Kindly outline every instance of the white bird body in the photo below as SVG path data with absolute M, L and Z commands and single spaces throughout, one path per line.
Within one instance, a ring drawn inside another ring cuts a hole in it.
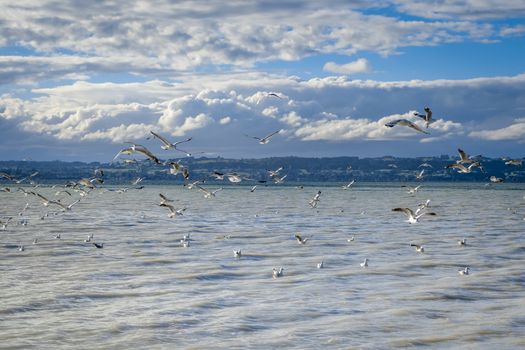
M 361 268 L 362 267 L 368 267 L 368 263 L 369 261 L 366 257 L 362 263 L 360 263 Z

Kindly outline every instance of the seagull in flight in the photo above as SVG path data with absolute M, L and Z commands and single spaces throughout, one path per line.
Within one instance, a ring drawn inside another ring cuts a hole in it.
M 284 168 L 282 167 L 277 168 L 279 169 L 273 170 L 267 170 L 269 174 L 270 177 L 273 178 L 279 176 L 279 172 Z
M 421 167 L 425 167 L 430 168 L 434 167 L 430 164 L 428 163 L 423 163 L 419 165 L 418 168 Z
M 522 161 L 523 163 L 522 159 L 510 159 L 505 161 L 505 165 L 511 165 L 518 166 L 522 166 Z
M 352 180 L 351 182 L 346 185 L 344 185 L 341 187 L 345 190 L 350 189 L 351 187 L 355 182 L 355 180 Z
M 504 179 L 502 178 L 497 177 L 493 175 L 492 177 L 491 175 L 489 179 L 491 183 L 499 183 L 504 182 Z
M 188 152 L 177 148 L 178 145 L 192 140 L 192 137 L 189 138 L 185 140 L 180 141 L 173 143 L 169 142 L 167 139 L 156 133 L 152 131 L 149 132 L 156 138 L 159 139 L 163 144 L 161 147 L 162 149 L 167 150 L 173 149 L 181 152 L 186 154 L 189 158 L 192 154 Z
M 318 191 L 316 195 L 314 196 L 312 200 L 309 201 L 309 206 L 310 204 L 311 208 L 315 208 L 320 200 L 321 191 Z
M 423 246 L 421 245 L 415 244 L 411 244 L 409 245 L 415 247 L 415 250 L 420 253 L 423 253 L 425 250 Z
M 458 148 L 458 153 L 460 157 L 460 159 L 455 162 L 458 164 L 464 164 L 475 163 L 476 161 L 464 151 L 462 149 Z
M 274 177 L 274 183 L 277 184 L 282 184 L 287 176 L 287 174 L 281 177 Z
M 271 137 L 276 134 L 280 132 L 280 130 L 277 130 L 261 138 L 256 136 L 245 135 L 248 137 L 253 138 L 259 141 L 259 143 L 263 145 L 268 143 L 269 142 Z
M 422 118 L 425 122 L 426 129 L 427 128 L 428 128 L 430 123 L 432 123 L 433 122 L 432 117 L 432 112 L 430 108 L 428 107 L 426 107 L 424 108 L 425 114 L 421 114 L 417 112 L 414 112 L 414 116 Z
M 158 205 L 164 207 L 169 208 L 170 212 L 168 215 L 168 217 L 172 218 L 176 216 L 182 216 L 184 211 L 188 208 L 184 207 L 179 209 L 174 209 L 176 208 L 172 205 L 167 203 L 162 203 Z
M 417 131 L 421 132 L 425 134 L 429 134 L 429 133 L 420 128 L 418 125 L 406 119 L 398 119 L 385 124 L 385 126 L 392 128 L 393 127 L 397 125 L 410 127 L 411 128 Z
M 457 173 L 471 173 L 473 168 L 476 167 L 481 167 L 481 163 L 477 162 L 473 162 L 467 167 L 462 164 L 458 163 L 451 164 L 446 166 L 447 170 L 449 168 L 455 169 L 459 172 Z
M 160 199 L 161 197 L 161 201 L 160 203 L 161 205 L 164 204 L 173 202 L 173 200 L 169 199 L 164 195 L 161 193 L 159 193 Z
M 310 239 L 308 238 L 303 238 L 298 234 L 296 234 L 295 237 L 298 242 L 298 243 L 303 245 L 307 243 L 306 242 Z
M 204 197 L 208 199 L 215 197 L 215 194 L 223 189 L 222 187 L 212 191 L 210 191 L 206 189 L 199 185 L 196 185 L 196 186 L 200 191 L 204 193 Z
M 391 210 L 393 211 L 400 212 L 404 213 L 407 217 L 408 218 L 407 222 L 411 224 L 417 223 L 420 217 L 424 215 L 430 215 L 434 216 L 437 214 L 433 212 L 423 212 L 416 215 L 410 208 L 395 208 Z
M 416 179 L 418 180 L 422 180 L 424 176 L 425 170 L 426 169 L 423 169 L 419 172 L 420 173 L 416 175 Z
M 417 215 L 423 210 L 431 206 L 428 204 L 430 203 L 430 199 L 428 199 L 424 202 L 426 203 L 420 203 L 419 202 L 418 207 L 415 213 Z
M 404 185 L 400 187 L 406 187 L 407 189 L 407 193 L 412 194 L 412 195 L 416 194 L 417 191 L 418 193 L 419 188 L 423 185 L 419 185 L 415 187 L 412 187 Z

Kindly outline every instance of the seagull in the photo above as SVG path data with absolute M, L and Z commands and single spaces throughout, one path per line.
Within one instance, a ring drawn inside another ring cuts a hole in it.
M 316 195 L 314 196 L 312 200 L 309 201 L 309 206 L 310 204 L 311 208 L 315 208 L 320 200 L 321 191 L 318 191 Z
M 469 267 L 465 267 L 464 269 L 458 271 L 459 274 L 462 275 L 469 275 L 469 269 L 470 271 Z
M 402 212 L 408 217 L 407 223 L 408 222 L 411 224 L 417 223 L 420 217 L 424 215 L 431 215 L 435 217 L 436 213 L 430 212 L 426 212 L 420 213 L 416 215 L 410 208 L 395 208 L 391 211 Z
M 181 243 L 184 248 L 186 248 L 190 246 L 190 241 L 186 240 L 181 240 Z
M 400 186 L 403 187 L 404 187 L 408 188 L 407 193 L 414 195 L 418 191 L 421 186 L 422 185 L 415 186 L 417 187 L 412 187 L 404 185 Z
M 350 188 L 355 182 L 355 180 L 352 180 L 351 182 L 346 185 L 344 185 L 341 187 L 345 190 L 350 189 Z
M 423 163 L 419 165 L 418 168 L 421 167 L 425 167 L 430 168 L 434 167 L 430 164 L 428 163 Z
M 104 245 L 104 243 L 98 243 L 94 242 L 92 243 L 96 248 L 101 249 L 102 249 Z
M 426 203 L 419 203 L 415 213 L 417 215 L 423 210 L 429 207 L 430 199 L 428 199 L 424 202 Z
M 223 188 L 222 187 L 217 189 L 213 191 L 210 191 L 206 189 L 199 185 L 196 185 L 197 188 L 204 193 L 204 197 L 208 199 L 214 197 L 217 192 L 223 190 Z
M 238 183 L 242 181 L 242 178 L 236 173 L 232 173 L 230 174 L 226 174 L 227 177 L 230 182 L 234 183 Z
M 145 147 L 141 145 L 130 142 L 125 142 L 132 145 L 131 147 L 121 150 L 114 159 L 116 159 L 121 153 L 124 154 L 140 153 L 144 155 L 151 160 L 157 164 L 162 164 L 162 162 L 150 151 Z M 125 151 L 127 153 L 122 153 Z
M 355 236 L 353 236 L 349 238 L 348 237 L 347 242 L 353 242 L 355 240 Z
M 368 267 L 368 263 L 369 261 L 366 257 L 362 263 L 360 263 L 361 268 L 362 267 Z
M 267 170 L 269 174 L 270 177 L 273 178 L 278 176 L 280 171 L 284 168 L 282 167 L 277 168 L 279 169 L 273 170 Z
M 21 252 L 25 250 L 25 247 L 23 245 L 19 245 L 18 250 Z
M 464 238 L 458 241 L 458 245 L 462 246 L 466 246 L 467 245 L 466 238 Z
M 224 178 L 225 174 L 220 172 L 214 171 L 215 172 L 211 175 L 214 176 L 216 180 L 224 180 Z
M 458 152 L 460 157 L 460 159 L 455 162 L 458 164 L 462 164 L 475 163 L 475 160 L 474 160 L 468 155 L 462 149 L 458 148 Z
M 189 138 L 185 140 L 176 142 L 174 143 L 169 142 L 167 139 L 152 131 L 150 131 L 150 132 L 154 137 L 159 139 L 159 140 L 164 144 L 160 147 L 165 150 L 173 149 L 184 153 L 189 157 L 192 155 L 190 153 L 183 150 L 177 148 L 178 145 L 182 143 L 188 142 L 192 140 L 192 137 Z
M 203 183 L 206 181 L 202 180 L 199 180 L 195 181 L 191 183 L 187 183 L 187 185 L 185 182 L 184 186 L 185 186 L 190 190 L 194 188 L 198 183 Z
M 303 245 L 307 242 L 309 238 L 304 238 L 304 239 L 298 234 L 296 234 L 295 237 L 298 242 L 298 243 Z
M 452 164 L 446 166 L 447 170 L 449 168 L 457 169 L 458 173 L 471 173 L 473 168 L 476 167 L 481 167 L 481 163 L 477 162 L 473 162 L 467 167 L 466 167 L 462 164 L 458 163 Z
M 279 267 L 279 269 L 273 268 L 272 273 L 272 277 L 274 278 L 278 278 L 283 276 L 283 269 L 284 271 L 283 267 Z
M 55 239 L 61 239 L 61 235 L 59 232 L 57 235 L 56 233 Z
M 419 126 L 412 122 L 406 119 L 398 119 L 385 124 L 385 126 L 392 128 L 393 127 L 397 125 L 411 127 L 409 128 L 413 128 L 413 129 L 426 134 L 430 134 L 419 127 Z
M 0 225 L 2 226 L 2 230 L 5 231 L 9 222 L 12 220 L 12 217 L 8 217 L 5 221 L 0 220 Z
M 92 242 L 91 241 L 93 237 L 93 234 L 89 234 L 91 235 L 88 235 L 86 239 L 83 241 L 86 243 Z
M 422 253 L 425 251 L 424 247 L 421 245 L 413 244 L 411 244 L 409 245 L 415 247 L 416 251 Z
M 271 137 L 276 134 L 280 132 L 280 130 L 277 130 L 261 138 L 256 136 L 251 136 L 247 135 L 245 136 L 253 138 L 260 141 L 258 142 L 263 145 L 268 143 Z
M 421 180 L 422 180 L 424 176 L 423 176 L 425 172 L 425 169 L 423 169 L 418 173 L 420 174 L 416 175 L 416 179 Z
M 414 116 L 416 116 L 421 118 L 426 121 L 425 122 L 426 128 L 428 128 L 430 123 L 432 123 L 433 122 L 432 117 L 432 112 L 430 108 L 428 107 L 426 107 L 424 108 L 425 114 L 421 114 L 417 112 L 414 112 Z
M 241 250 L 233 250 L 234 256 L 236 258 L 240 258 L 242 255 Z
M 250 190 L 251 193 L 252 191 L 252 193 L 256 190 L 257 186 L 258 185 L 254 185 Z
M 500 183 L 505 181 L 503 180 L 505 179 L 494 176 L 490 176 L 489 180 L 491 181 L 489 182 L 496 183 Z
M 51 204 L 57 205 L 63 208 L 65 208 L 65 206 L 61 203 L 57 201 L 54 201 L 50 200 L 38 193 L 33 193 L 42 200 L 44 206 L 46 207 L 50 205 Z
M 324 261 L 322 260 L 317 264 L 317 268 L 320 269 L 324 267 Z
M 505 160 L 505 165 L 511 165 L 518 166 L 522 166 L 522 159 L 510 159 L 506 161 Z
M 132 184 L 133 186 L 137 185 L 145 179 L 143 177 L 139 177 L 133 181 Z
M 281 177 L 275 177 L 274 179 L 274 183 L 277 184 L 281 184 L 285 181 L 284 180 L 287 176 L 287 174 Z
M 33 242 L 31 243 L 33 244 L 37 244 L 38 242 L 38 238 L 34 238 Z
M 176 216 L 182 216 L 184 211 L 187 209 L 184 207 L 179 209 L 175 209 L 175 207 L 170 204 L 166 203 L 161 203 L 160 206 L 165 207 L 166 207 L 170 210 L 170 214 L 169 212 L 168 217 L 172 218 Z

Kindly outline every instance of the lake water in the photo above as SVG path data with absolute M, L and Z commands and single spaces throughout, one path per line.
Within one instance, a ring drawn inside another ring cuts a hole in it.
M 152 186 L 120 193 L 95 190 L 69 211 L 40 219 L 47 210 L 35 196 L 25 196 L 20 192 L 0 193 L 0 220 L 13 216 L 5 231 L 0 231 L 0 348 L 19 349 L 83 348 L 88 349 L 201 349 L 210 348 L 379 349 L 402 348 L 506 349 L 525 348 L 525 184 L 453 184 L 427 183 L 412 197 L 398 183 L 384 184 L 356 183 L 350 191 L 338 187 L 259 187 L 252 194 L 249 186 L 229 186 L 209 200 L 198 191 L 176 186 Z M 414 207 L 428 198 L 435 216 L 422 216 L 417 224 L 407 224 L 404 214 L 390 211 L 395 207 Z M 174 207 L 188 207 L 183 216 L 169 218 L 167 208 L 159 207 L 159 192 L 175 200 Z M 57 189 L 37 188 L 38 192 L 54 200 Z M 322 193 L 317 208 L 313 209 L 307 204 L 320 189 Z M 102 250 L 84 241 L 89 234 L 104 245 Z M 272 268 L 283 266 L 283 277 L 272 279 Z M 310 239 L 303 246 L 293 237 L 297 233 Z M 190 233 L 190 247 L 182 247 L 180 240 Z M 425 245 L 425 253 L 417 253 L 411 243 Z M 471 274 L 464 276 L 457 272 L 469 265 Z M 75 193 L 62 200 L 68 204 L 79 196 Z M 242 249 L 242 258 L 234 258 L 233 250 Z M 359 265 L 366 257 L 370 260 L 367 269 Z M 28 202 L 30 206 L 21 216 L 16 215 Z M 466 237 L 466 247 L 456 243 Z M 323 259 L 324 269 L 315 267 Z

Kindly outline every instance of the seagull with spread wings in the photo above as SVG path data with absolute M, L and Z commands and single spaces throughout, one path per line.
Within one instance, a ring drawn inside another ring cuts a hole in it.
M 392 128 L 397 125 L 410 127 L 411 128 L 417 131 L 421 132 L 425 134 L 429 134 L 429 133 L 420 128 L 418 125 L 406 119 L 398 119 L 385 124 L 385 126 Z
M 428 107 L 426 107 L 424 108 L 425 114 L 421 114 L 417 112 L 414 113 L 414 117 L 415 116 L 422 118 L 425 122 L 426 129 L 427 128 L 428 128 L 430 123 L 434 122 L 433 121 L 432 118 L 432 112 L 430 108 Z
M 177 146 L 182 143 L 188 142 L 192 140 L 192 137 L 188 138 L 188 139 L 172 143 L 162 136 L 152 131 L 149 132 L 156 138 L 160 140 L 163 144 L 161 147 L 162 149 L 167 150 L 173 149 L 184 153 L 189 157 L 192 155 L 188 152 L 177 148 Z
M 391 210 L 393 211 L 400 212 L 404 213 L 407 217 L 408 218 L 407 222 L 411 224 L 417 223 L 420 217 L 424 215 L 430 215 L 434 216 L 437 214 L 433 212 L 423 212 L 416 215 L 410 208 L 395 208 Z
M 276 134 L 280 132 L 280 130 L 277 130 L 261 138 L 256 136 L 245 135 L 248 137 L 253 138 L 259 141 L 260 144 L 267 144 L 270 140 L 271 137 Z

